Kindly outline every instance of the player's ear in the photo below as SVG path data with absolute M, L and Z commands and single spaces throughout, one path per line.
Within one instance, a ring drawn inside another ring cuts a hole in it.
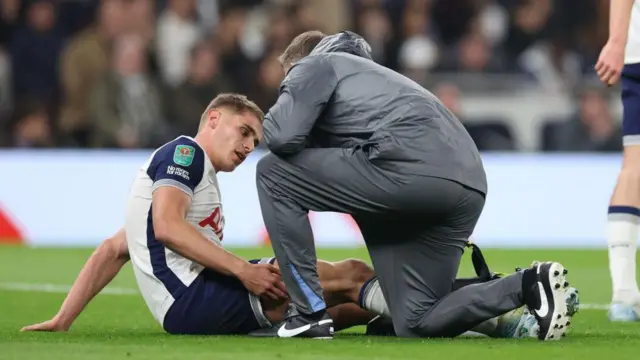
M 207 126 L 212 127 L 210 128 L 214 129 L 218 126 L 220 119 L 221 114 L 219 110 L 215 109 L 211 109 L 208 111 L 207 118 Z

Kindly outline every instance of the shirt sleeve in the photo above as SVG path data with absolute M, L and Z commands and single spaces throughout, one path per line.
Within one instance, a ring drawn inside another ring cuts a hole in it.
M 281 85 L 278 100 L 265 117 L 263 124 L 265 142 L 270 151 L 279 155 L 284 155 L 297 153 L 305 147 L 307 139 L 316 121 L 330 100 L 337 85 L 337 77 L 333 67 L 325 57 L 313 57 L 301 61 L 291 68 Z
M 147 172 L 153 183 L 152 192 L 161 187 L 166 186 L 176 187 L 192 197 L 197 186 L 202 181 L 204 170 L 204 152 L 194 143 L 180 143 L 172 144 L 170 143 L 157 151 L 152 160 Z

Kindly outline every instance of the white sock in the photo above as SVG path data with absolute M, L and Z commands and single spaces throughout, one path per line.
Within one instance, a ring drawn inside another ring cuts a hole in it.
M 361 298 L 359 302 L 361 307 L 366 310 L 376 314 L 391 317 L 390 311 L 387 304 L 381 289 L 378 278 L 374 278 L 369 281 L 363 286 Z
M 612 206 L 609 210 L 607 230 L 607 234 L 609 253 L 609 265 L 613 288 L 613 302 L 618 302 L 630 304 L 640 299 L 640 294 L 636 280 L 636 250 L 640 218 L 635 214 L 640 213 L 640 209 L 630 207 Z

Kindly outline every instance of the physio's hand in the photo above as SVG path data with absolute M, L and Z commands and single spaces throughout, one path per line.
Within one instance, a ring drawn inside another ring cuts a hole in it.
M 623 43 L 613 42 L 609 41 L 603 48 L 601 52 L 598 60 L 595 66 L 596 71 L 600 80 L 608 86 L 614 85 L 620 77 L 624 63 L 624 58 L 625 46 Z
M 281 279 L 279 269 L 273 265 L 269 264 L 247 264 L 238 274 L 238 278 L 251 293 L 257 296 L 261 296 L 276 300 L 283 300 L 288 298 L 284 284 Z
M 21 330 L 22 332 L 29 331 L 36 331 L 57 332 L 65 332 L 69 330 L 69 326 L 65 325 L 60 321 L 55 318 L 44 322 L 23 327 Z

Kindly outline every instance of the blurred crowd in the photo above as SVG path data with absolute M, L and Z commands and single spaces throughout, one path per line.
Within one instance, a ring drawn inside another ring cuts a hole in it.
M 157 146 L 179 134 L 193 135 L 203 109 L 218 92 L 244 92 L 266 112 L 275 101 L 283 72 L 276 58 L 296 34 L 314 28 L 331 34 L 348 28 L 364 36 L 372 47 L 374 60 L 413 78 L 438 95 L 463 121 L 470 116 L 458 110 L 466 86 L 447 80 L 446 74 L 515 76 L 541 87 L 542 91 L 575 93 L 575 114 L 569 118 L 552 119 L 543 128 L 541 151 L 616 151 L 620 149 L 619 125 L 609 108 L 609 92 L 597 86 L 584 86 L 608 33 L 608 0 L 0 0 L 0 145 L 10 147 L 148 148 Z M 468 122 L 468 128 L 481 150 L 513 150 L 517 148 L 510 128 L 501 121 L 487 120 Z

